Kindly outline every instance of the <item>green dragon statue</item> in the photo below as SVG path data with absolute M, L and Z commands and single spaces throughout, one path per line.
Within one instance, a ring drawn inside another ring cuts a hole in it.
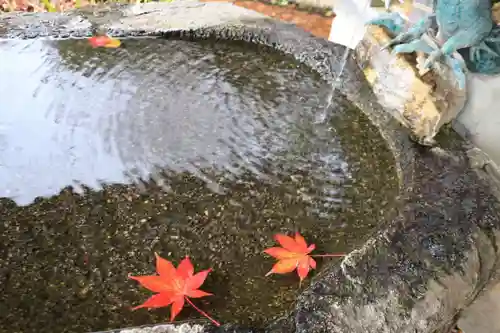
M 500 27 L 492 20 L 492 3 L 500 1 L 484 0 L 433 0 L 433 12 L 405 30 L 406 20 L 398 13 L 394 12 L 382 15 L 368 22 L 370 24 L 384 26 L 395 36 L 384 48 L 394 46 L 392 53 L 410 53 L 418 51 L 429 54 L 422 69 L 430 69 L 436 61 L 442 60 L 454 71 L 459 87 L 463 89 L 465 85 L 467 71 L 489 75 L 500 74 Z M 421 37 L 426 34 L 436 41 L 436 45 L 431 45 Z

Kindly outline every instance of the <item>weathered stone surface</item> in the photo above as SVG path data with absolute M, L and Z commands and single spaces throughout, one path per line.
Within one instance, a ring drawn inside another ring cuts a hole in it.
M 459 327 L 465 332 L 483 333 L 500 332 L 500 322 L 498 319 L 500 315 L 500 284 L 497 285 L 481 294 L 473 304 L 463 312 L 459 321 Z
M 435 136 L 441 127 L 454 119 L 465 105 L 466 97 L 466 91 L 458 88 L 452 72 L 446 67 L 442 65 L 420 77 L 415 63 L 424 60 L 420 55 L 416 60 L 413 55 L 391 55 L 391 49 L 381 50 L 381 48 L 391 40 L 384 29 L 376 26 L 369 26 L 365 37 L 356 49 L 356 54 L 366 76 L 379 100 L 380 104 L 405 126 L 409 128 L 417 141 L 423 144 L 432 144 Z
M 442 133 L 437 138 L 438 146 L 431 148 L 416 145 L 409 140 L 406 131 L 380 103 L 376 88 L 372 89 L 354 59 L 349 58 L 337 89 L 337 94 L 346 96 L 352 103 L 365 112 L 380 129 L 395 156 L 400 179 L 399 211 L 396 217 L 387 213 L 387 220 L 379 224 L 384 227 L 362 247 L 348 255 L 340 266 L 333 265 L 324 269 L 298 299 L 295 307 L 288 316 L 262 329 L 244 329 L 228 325 L 220 328 L 205 326 L 203 331 L 243 333 L 258 332 L 295 333 L 321 333 L 325 332 L 354 333 L 378 332 L 393 333 L 447 333 L 455 323 L 458 314 L 472 303 L 482 289 L 497 282 L 500 223 L 499 203 L 493 194 L 487 175 L 482 174 L 482 170 L 471 168 L 467 153 L 471 147 L 454 133 Z M 332 82 L 337 78 L 345 48 L 314 37 L 292 25 L 274 21 L 253 12 L 224 3 L 200 3 L 190 1 L 183 3 L 142 5 L 138 11 L 131 11 L 122 5 L 100 10 L 95 14 L 91 11 L 77 11 L 66 14 L 9 14 L 0 20 L 0 36 L 10 38 L 63 37 L 80 37 L 89 35 L 91 26 L 105 28 L 115 36 L 137 36 L 158 35 L 180 38 L 220 38 L 240 40 L 270 45 L 277 49 L 291 54 L 320 73 L 325 80 Z M 439 104 L 425 98 L 406 104 L 427 106 L 428 114 L 415 123 L 415 133 L 432 139 L 438 126 L 449 116 L 439 114 Z M 414 83 L 427 93 L 433 90 L 422 83 Z M 188 332 L 200 332 L 189 326 L 184 326 Z M 147 327 L 136 332 L 151 332 Z M 179 17 L 186 18 L 185 26 Z M 160 331 L 166 327 L 151 329 Z
M 120 329 L 113 331 L 108 331 L 108 333 L 158 333 L 203 333 L 205 328 L 201 325 L 193 325 L 187 324 L 173 325 L 167 324 L 165 325 L 159 325 L 148 327 L 142 327 L 132 328 Z
M 311 286 L 298 304 L 297 317 L 304 318 L 299 331 L 340 332 L 347 326 L 351 332 L 365 332 L 369 330 L 384 332 L 449 332 L 454 323 L 454 317 L 474 299 L 482 286 L 488 282 L 497 262 L 498 230 L 495 222 L 498 203 L 479 187 L 481 183 L 474 172 L 467 169 L 465 158 L 441 148 L 433 148 L 418 153 L 419 161 L 415 161 L 413 177 L 416 181 L 412 190 L 408 193 L 407 202 L 400 215 L 388 228 L 380 233 L 363 248 L 350 254 L 341 267 L 334 269 Z M 316 326 L 318 319 L 327 316 L 332 319 L 323 331 Z M 461 201 L 461 208 L 454 211 L 448 208 Z M 484 209 L 485 214 L 477 213 Z M 311 312 L 315 315 L 305 315 Z
M 467 102 L 463 109 L 453 123 L 455 130 L 468 139 L 485 152 L 495 162 L 497 166 L 500 166 L 500 147 L 498 143 L 500 139 L 498 129 L 500 125 L 500 115 L 497 111 L 498 95 L 500 91 L 500 78 L 498 75 L 492 76 L 487 76 L 478 74 L 470 73 L 468 77 L 468 97 Z

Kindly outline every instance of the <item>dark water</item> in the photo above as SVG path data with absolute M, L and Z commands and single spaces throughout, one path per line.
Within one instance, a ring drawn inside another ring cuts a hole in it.
M 365 239 L 385 214 L 390 214 L 397 184 L 392 157 L 377 131 L 361 113 L 338 96 L 327 122 L 319 123 L 330 88 L 316 74 L 287 57 L 263 47 L 241 44 L 155 40 L 126 41 L 120 50 L 91 49 L 85 41 L 0 41 L 0 198 L 0 294 L 0 332 L 81 332 L 168 321 L 168 309 L 130 311 L 130 307 L 140 304 L 151 294 L 127 279 L 127 274 L 151 274 L 154 270 L 154 251 L 175 262 L 189 254 L 198 269 L 215 268 L 202 288 L 216 295 L 195 301 L 218 320 L 260 325 L 287 312 L 299 290 L 296 275 L 264 277 L 274 261 L 260 252 L 273 244 L 273 233 L 301 231 L 309 241 L 317 244 L 318 253 L 348 251 Z M 178 319 L 200 318 L 193 310 L 185 308 Z

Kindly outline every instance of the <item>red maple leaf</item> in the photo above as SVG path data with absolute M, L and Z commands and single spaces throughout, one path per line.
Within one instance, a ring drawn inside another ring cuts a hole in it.
M 141 308 L 157 308 L 172 305 L 171 312 L 171 322 L 180 313 L 186 302 L 207 318 L 212 321 L 215 325 L 220 326 L 220 324 L 203 311 L 196 307 L 189 298 L 198 298 L 213 295 L 199 289 L 204 282 L 211 270 L 212 269 L 205 270 L 194 274 L 194 267 L 190 260 L 187 256 L 181 261 L 177 268 L 169 261 L 161 257 L 155 252 L 156 260 L 156 270 L 159 275 L 143 276 L 129 276 L 129 278 L 137 281 L 144 287 L 152 291 L 158 293 L 152 296 L 141 305 L 132 309 L 135 310 Z
M 95 36 L 88 38 L 88 40 L 91 46 L 95 48 L 99 47 L 112 48 L 118 48 L 121 44 L 120 40 L 112 38 L 108 36 L 104 35 L 97 35 L 99 36 Z
M 289 273 L 295 271 L 296 269 L 301 282 L 306 278 L 310 270 L 316 268 L 316 262 L 310 254 L 315 248 L 315 243 L 308 246 L 303 236 L 297 232 L 294 238 L 283 234 L 276 234 L 273 238 L 283 247 L 272 247 L 265 250 L 265 253 L 279 260 L 266 275 L 267 276 L 274 273 L 281 274 Z M 329 257 L 333 257 L 344 256 L 344 254 L 329 254 L 327 255 L 316 255 L 314 256 Z
M 295 238 L 282 234 L 276 234 L 274 238 L 282 247 L 272 247 L 263 251 L 267 254 L 279 260 L 266 275 L 267 276 L 274 273 L 282 274 L 291 272 L 296 270 L 301 281 L 307 276 L 311 268 L 316 269 L 316 261 L 308 254 L 316 248 L 314 244 L 308 246 L 304 238 L 297 231 Z

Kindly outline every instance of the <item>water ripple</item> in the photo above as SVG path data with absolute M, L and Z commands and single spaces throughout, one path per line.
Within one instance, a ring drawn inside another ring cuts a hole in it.
M 3 299 L 0 308 L 0 331 L 33 333 L 106 331 L 113 328 L 165 322 L 168 311 L 129 311 L 146 298 L 144 291 L 126 278 L 129 272 L 149 274 L 155 251 L 175 262 L 190 254 L 198 269 L 214 268 L 204 286 L 215 295 L 198 304 L 221 321 L 258 326 L 286 314 L 300 289 L 295 275 L 266 278 L 273 261 L 262 255 L 262 249 L 272 246 L 275 233 L 298 230 L 323 253 L 349 251 L 367 238 L 377 224 L 395 212 L 394 198 L 398 188 L 393 158 L 376 127 L 338 93 L 325 111 L 330 88 L 310 69 L 281 54 L 261 46 L 224 42 L 195 42 L 152 39 L 125 41 L 121 49 L 93 49 L 84 41 L 0 41 L 0 185 L 0 288 Z M 178 319 L 200 318 L 191 308 L 185 308 Z M 319 124 L 317 120 L 324 114 L 329 116 Z M 325 261 L 317 261 L 320 270 Z
M 124 48 L 117 50 L 92 50 L 82 41 L 10 41 L 1 43 L 0 90 L 4 97 L 1 119 L 0 196 L 13 198 L 20 204 L 28 204 L 37 196 L 52 196 L 68 185 L 98 188 L 104 183 L 128 183 L 150 178 L 155 169 L 192 173 L 217 189 L 217 178 L 237 180 L 240 174 L 247 172 L 270 182 L 282 181 L 300 172 L 308 174 L 311 188 L 289 189 L 309 200 L 310 196 L 322 198 L 325 206 L 342 203 L 342 185 L 352 177 L 342 147 L 331 124 L 312 125 L 328 93 L 328 87 L 305 71 L 281 60 L 249 56 L 248 50 L 229 50 L 226 44 L 211 45 L 181 41 L 166 41 L 154 43 L 142 40 L 126 41 Z

